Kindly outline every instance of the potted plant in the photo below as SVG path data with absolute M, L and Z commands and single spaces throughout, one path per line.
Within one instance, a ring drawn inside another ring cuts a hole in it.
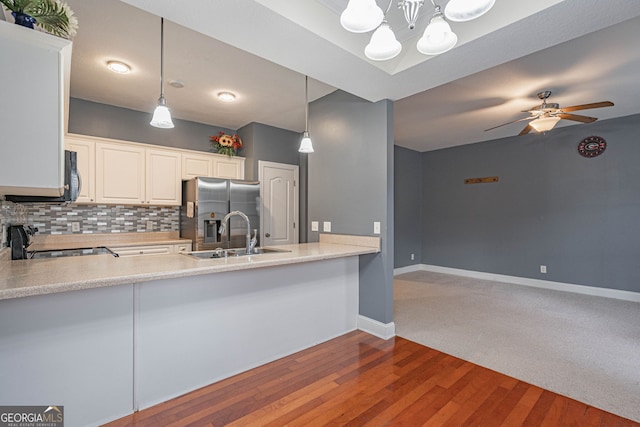
M 36 25 L 46 32 L 61 37 L 68 39 L 75 36 L 78 26 L 77 18 L 75 17 L 73 12 L 67 4 L 60 0 L 0 0 L 6 9 L 10 10 L 15 19 L 15 23 L 27 27 L 32 28 Z
M 218 135 L 212 136 L 211 135 L 210 139 L 217 153 L 221 154 L 225 154 L 230 157 L 236 155 L 238 150 L 242 148 L 243 144 L 240 138 L 237 134 L 232 135 L 228 135 L 221 131 Z

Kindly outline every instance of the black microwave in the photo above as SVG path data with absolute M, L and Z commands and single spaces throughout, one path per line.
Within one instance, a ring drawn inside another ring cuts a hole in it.
M 81 188 L 81 180 L 77 166 L 77 153 L 73 151 L 65 150 L 64 155 L 65 170 L 64 173 L 64 194 L 58 197 L 36 196 L 5 195 L 6 200 L 18 203 L 56 203 L 58 204 L 71 203 L 76 201 L 79 195 Z

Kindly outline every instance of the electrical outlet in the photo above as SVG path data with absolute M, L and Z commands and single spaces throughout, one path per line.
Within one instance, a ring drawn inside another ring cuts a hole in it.
M 412 253 L 410 257 L 412 261 L 413 260 L 415 259 L 415 255 Z
M 381 224 L 380 222 L 374 222 L 373 225 L 374 226 L 373 229 L 374 234 L 380 234 L 381 232 L 381 228 L 380 230 Z
M 540 265 L 540 273 L 546 274 L 547 273 L 547 269 L 546 265 Z
M 78 222 L 72 222 L 71 225 L 72 232 L 79 232 L 80 230 L 80 223 Z
M 317 221 L 312 221 L 311 224 L 311 231 L 317 232 L 318 230 L 319 232 L 319 222 Z
M 154 227 L 154 225 L 153 221 L 147 221 L 146 223 L 146 227 L 147 231 L 152 231 Z
M 331 232 L 331 222 L 326 221 L 324 222 L 323 223 L 323 231 L 326 232 Z

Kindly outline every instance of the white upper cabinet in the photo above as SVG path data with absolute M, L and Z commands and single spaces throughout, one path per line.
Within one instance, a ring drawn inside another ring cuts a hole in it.
M 96 203 L 111 204 L 145 204 L 145 149 L 126 144 L 114 144 L 98 142 L 96 146 Z
M 234 179 L 244 179 L 244 167 L 245 159 L 241 157 L 229 157 L 217 154 L 180 149 L 74 134 L 66 134 L 65 139 L 65 148 L 77 153 L 78 170 L 83 184 L 77 204 L 114 204 L 137 205 L 180 206 L 182 201 L 182 188 L 181 181 L 200 176 L 216 177 Z
M 244 179 L 245 173 L 245 158 L 232 157 L 217 155 L 213 162 L 213 176 L 215 177 L 229 179 Z
M 64 163 L 63 146 L 68 98 L 71 43 L 67 40 L 0 20 L 0 54 L 2 61 L 0 68 L 0 78 L 3 83 L 0 105 L 1 151 L 2 165 L 0 169 L 0 194 L 47 196 L 62 196 L 64 189 Z
M 181 157 L 180 153 L 168 150 L 154 150 L 146 149 L 146 178 L 145 203 L 153 205 L 181 205 Z
M 188 180 L 195 177 L 199 177 L 203 176 L 208 177 L 213 176 L 213 156 L 207 154 L 187 153 L 182 153 L 182 180 Z
M 81 186 L 79 195 L 76 201 L 77 204 L 95 203 L 95 142 L 80 137 L 67 135 L 65 138 L 65 150 L 77 152 L 77 165 L 80 178 Z
M 229 157 L 224 155 L 190 152 L 183 152 L 182 157 L 182 179 L 187 180 L 196 177 L 213 177 L 229 179 L 244 179 L 245 173 L 245 158 L 239 157 Z

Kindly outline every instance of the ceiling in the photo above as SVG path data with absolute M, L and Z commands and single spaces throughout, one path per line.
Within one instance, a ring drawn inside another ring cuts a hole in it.
M 403 45 L 402 55 L 383 64 L 366 59 L 362 53 L 370 34 L 350 34 L 339 25 L 339 16 L 348 0 L 192 0 L 183 3 L 170 0 L 66 0 L 78 17 L 80 28 L 74 40 L 70 96 L 151 113 L 160 93 L 160 17 L 165 17 L 165 97 L 174 117 L 237 130 L 252 121 L 300 132 L 304 131 L 304 76 L 309 75 L 309 101 L 325 96 L 337 88 L 374 102 L 384 99 L 394 100 L 394 143 L 420 152 L 516 135 L 525 124 L 517 123 L 486 132 L 487 128 L 527 116 L 520 112 L 540 103 L 535 94 L 543 89 L 553 91 L 550 101 L 564 106 L 609 100 L 616 106 L 583 112 L 602 119 L 640 113 L 640 49 L 636 48 L 640 35 L 640 1 L 614 0 L 603 3 L 599 0 L 497 0 L 493 9 L 476 21 L 450 24 L 459 37 L 458 47 L 435 58 L 418 54 L 414 46 L 434 8 L 427 0 L 416 29 L 409 32 L 395 0 L 387 17 Z M 111 74 L 104 66 L 108 59 L 122 60 L 133 66 L 130 75 Z M 239 95 L 234 103 L 224 103 L 213 95 L 226 89 Z M 178 90 L 167 83 L 171 80 L 181 80 L 185 86 Z M 385 0 L 377 0 L 384 10 L 389 3 Z

